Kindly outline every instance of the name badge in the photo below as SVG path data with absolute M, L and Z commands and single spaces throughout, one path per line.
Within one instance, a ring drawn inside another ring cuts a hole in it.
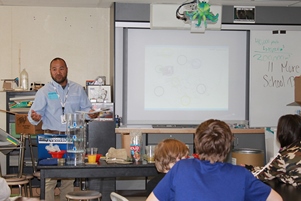
M 55 100 L 58 99 L 58 96 L 56 92 L 49 92 L 48 94 L 48 98 L 51 100 Z
M 66 124 L 66 115 L 61 115 L 61 122 L 62 124 Z

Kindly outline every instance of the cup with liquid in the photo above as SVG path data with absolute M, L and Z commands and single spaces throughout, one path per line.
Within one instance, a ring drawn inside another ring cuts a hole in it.
M 98 150 L 98 148 L 92 147 L 93 148 L 88 148 L 87 147 L 86 152 L 88 159 L 88 163 L 96 163 L 96 159 Z
M 155 145 L 149 145 L 145 147 L 146 153 L 146 159 L 148 163 L 153 163 L 155 162 L 154 159 L 155 146 L 156 147 Z

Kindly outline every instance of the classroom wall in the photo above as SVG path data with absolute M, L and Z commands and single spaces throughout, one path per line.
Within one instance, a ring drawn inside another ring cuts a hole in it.
M 69 78 L 84 85 L 86 79 L 92 79 L 99 75 L 105 75 L 109 83 L 113 85 L 114 73 L 114 50 L 112 46 L 114 42 L 113 26 L 114 20 L 119 21 L 142 22 L 149 22 L 150 14 L 150 6 L 147 4 L 132 4 L 116 3 L 115 16 L 113 8 L 60 8 L 38 7 L 12 7 L 6 6 L 0 7 L 0 79 L 18 77 L 20 66 L 28 71 L 29 75 L 29 82 L 41 81 L 39 82 L 49 82 L 50 78 L 48 69 L 50 60 L 54 57 L 59 56 L 65 58 L 69 67 Z M 266 7 L 259 7 L 255 9 L 258 24 L 273 24 L 300 25 L 301 13 L 300 8 Z M 233 6 L 223 6 L 222 24 L 233 24 Z M 0 108 L 5 110 L 5 93 L 0 92 Z M 0 127 L 5 129 L 5 114 L 0 112 Z M 21 55 L 21 59 L 19 61 L 19 51 Z
M 255 7 L 255 23 L 253 24 L 248 24 L 251 28 L 254 24 L 256 25 L 297 25 L 301 25 L 301 16 L 300 7 L 282 7 L 260 6 Z M 116 7 L 115 17 L 116 21 L 139 22 L 149 22 L 150 18 L 150 4 L 138 4 L 120 3 L 116 3 L 115 9 Z M 234 18 L 234 6 L 222 6 L 222 24 L 234 24 L 233 20 Z M 239 26 L 240 24 L 235 23 Z
M 61 57 L 65 59 L 69 68 L 69 73 L 68 78 L 84 86 L 87 79 L 94 79 L 100 75 L 106 76 L 108 84 L 113 83 L 113 60 L 112 54 L 113 48 L 111 48 L 114 35 L 112 32 L 114 25 L 111 15 L 113 10 L 110 8 L 91 8 L 27 7 L 17 6 L 13 7 L 7 6 L 1 6 L 0 11 L 0 79 L 10 79 L 18 77 L 21 69 L 25 68 L 29 75 L 29 83 L 36 82 L 46 83 L 51 79 L 49 71 L 49 63 L 55 57 Z M 0 123 L 1 128 L 5 128 L 5 113 L 0 113 Z M 0 102 L 5 103 L 5 93 L 0 91 Z M 5 109 L 5 104 L 0 104 L 0 109 Z M 1 86 L 2 91 L 2 82 L 0 82 Z
M 17 7 L 4 6 L 0 7 L 0 72 L 1 79 L 18 77 L 20 69 L 25 68 L 29 74 L 29 82 L 41 82 L 45 83 L 49 81 L 50 77 L 48 69 L 50 60 L 57 56 L 65 58 L 69 67 L 69 79 L 84 85 L 86 79 L 92 79 L 99 75 L 105 75 L 109 84 L 114 85 L 114 48 L 112 48 L 114 41 L 114 21 L 148 22 L 150 18 L 150 8 L 149 4 L 141 4 L 115 3 L 115 16 L 113 8 L 71 8 L 37 7 Z M 301 16 L 300 7 L 256 7 L 256 24 L 262 24 L 301 25 Z M 233 6 L 223 6 L 222 24 L 233 24 Z M 5 127 L 5 115 L 0 113 L 0 124 L 1 128 Z M 0 101 L 5 103 L 5 94 L 0 93 Z M 248 26 L 252 27 L 253 23 Z M 4 109 L 2 105 L 0 109 Z
M 234 6 L 222 6 L 222 30 L 245 30 L 249 31 L 258 30 L 275 30 L 279 29 L 286 30 L 300 30 L 301 16 L 300 7 L 265 7 L 263 6 L 255 8 L 255 23 L 234 23 Z M 155 14 L 151 12 L 150 5 L 144 4 L 136 4 L 116 3 L 115 19 L 119 27 L 134 26 L 133 24 L 128 22 L 140 22 L 138 24 L 143 24 L 143 22 L 150 22 L 150 15 Z M 124 85 L 117 84 L 115 90 L 115 95 L 116 105 L 115 109 L 116 113 L 123 117 L 123 123 L 126 123 L 126 117 L 124 113 L 126 113 L 120 105 L 124 103 L 125 97 L 120 97 L 120 93 L 121 95 Z M 166 23 L 168 19 L 172 20 L 176 20 L 175 11 L 173 16 L 167 15 L 165 17 L 164 23 Z M 124 67 L 118 68 L 120 64 L 116 63 L 116 72 L 117 76 Z M 249 94 L 247 91 L 246 95 L 247 105 L 249 104 Z M 181 29 L 181 27 L 171 26 L 166 29 L 172 29 L 175 27 Z M 116 57 L 116 62 L 118 60 L 124 61 L 124 59 Z M 247 76 L 247 85 L 249 82 L 249 73 Z M 246 51 L 249 52 L 249 46 Z M 249 67 L 249 61 L 245 61 L 248 63 Z M 250 88 L 247 86 L 247 90 Z M 168 14 L 171 12 L 167 12 Z M 120 87 L 121 89 L 117 88 Z
M 0 153 L 0 161 L 1 169 L 2 173 L 6 172 L 6 155 L 4 155 L 1 151 Z M 5 129 L 6 127 L 6 122 L 5 113 L 1 113 L 0 111 L 0 128 Z M 0 108 L 5 108 L 5 100 L 4 102 L 6 95 L 5 97 L 5 93 L 0 93 Z
M 105 8 L 69 8 L 35 7 L 0 7 L 1 19 L 0 23 L 1 41 L 0 53 L 1 78 L 14 78 L 19 76 L 20 71 L 25 67 L 29 75 L 29 82 L 39 81 L 44 82 L 48 82 L 50 78 L 49 71 L 49 63 L 53 58 L 58 56 L 65 59 L 69 67 L 69 78 L 83 85 L 86 79 L 92 79 L 99 75 L 104 75 L 110 78 L 109 72 L 110 44 L 110 10 Z

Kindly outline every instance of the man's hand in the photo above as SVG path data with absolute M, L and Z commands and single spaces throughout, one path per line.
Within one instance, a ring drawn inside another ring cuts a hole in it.
M 41 115 L 37 113 L 33 110 L 31 110 L 31 118 L 35 121 L 37 122 L 41 120 Z

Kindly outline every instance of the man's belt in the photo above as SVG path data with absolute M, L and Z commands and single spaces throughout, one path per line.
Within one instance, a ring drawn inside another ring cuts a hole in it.
M 66 134 L 66 132 L 62 131 L 54 130 L 50 130 L 48 129 L 43 131 L 45 132 L 43 133 L 48 134 Z

